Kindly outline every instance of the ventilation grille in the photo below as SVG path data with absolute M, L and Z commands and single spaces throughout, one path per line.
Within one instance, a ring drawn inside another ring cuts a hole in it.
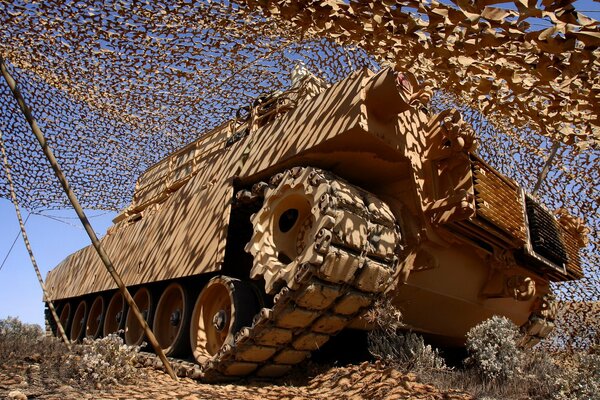
M 552 214 L 532 199 L 528 197 L 526 199 L 526 209 L 529 226 L 530 241 L 533 251 L 547 259 L 558 266 L 567 264 L 568 258 L 565 245 L 562 239 L 558 223 Z
M 513 239 L 522 245 L 526 242 L 525 223 L 522 208 L 521 195 L 518 187 L 514 184 L 501 176 L 494 170 L 479 160 L 473 159 L 473 174 L 477 216 L 482 218 L 500 229 Z
M 565 229 L 562 229 L 562 235 L 563 241 L 565 245 L 568 257 L 567 270 L 567 276 L 572 279 L 580 279 L 584 276 L 579 255 L 579 250 L 578 237 L 574 233 L 569 231 Z

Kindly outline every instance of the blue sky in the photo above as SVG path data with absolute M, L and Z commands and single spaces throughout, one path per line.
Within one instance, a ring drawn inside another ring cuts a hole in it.
M 9 316 L 17 316 L 23 321 L 29 323 L 37 323 L 44 327 L 44 307 L 42 301 L 42 292 L 23 241 L 20 235 L 13 248 L 0 271 L 0 320 Z M 27 221 L 26 229 L 35 258 L 44 278 L 46 273 L 71 253 L 89 244 L 90 240 L 82 227 L 73 210 L 58 210 L 45 212 L 50 217 L 33 214 Z M 18 222 L 13 204 L 8 200 L 0 198 L 0 265 L 5 258 L 10 248 L 20 231 Z M 86 211 L 93 227 L 99 236 L 103 236 L 116 212 L 94 211 Z M 27 210 L 20 210 L 25 220 L 28 214 Z M 62 222 L 58 221 L 55 217 L 59 218 Z
M 44 325 L 44 310 L 41 291 L 22 239 L 18 237 L 13 249 L 8 252 L 20 231 L 14 208 L 10 200 L 0 199 L 0 264 L 5 261 L 0 270 L 0 319 L 15 315 L 25 322 Z M 69 254 L 89 244 L 89 240 L 72 210 L 51 211 L 46 213 L 60 220 L 46 216 L 32 215 L 29 219 L 26 227 L 34 254 L 43 276 Z M 116 212 L 88 211 L 90 222 L 99 236 L 103 236 Z M 600 20 L 600 5 L 597 1 L 587 0 L 580 0 L 574 3 L 579 10 L 587 11 L 590 17 Z M 27 210 L 22 210 L 24 219 L 28 214 Z

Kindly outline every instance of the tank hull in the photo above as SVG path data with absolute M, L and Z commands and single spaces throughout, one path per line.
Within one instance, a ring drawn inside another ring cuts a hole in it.
M 126 285 L 146 294 L 145 308 L 150 315 L 154 296 L 176 285 L 190 305 L 209 281 L 228 296 L 214 301 L 200 294 L 199 310 L 215 310 L 215 321 L 225 321 L 230 307 L 221 304 L 238 304 L 240 292 L 246 297 L 255 292 L 259 309 L 251 326 L 229 334 L 203 370 L 220 375 L 281 375 L 345 327 L 372 328 L 359 316 L 385 292 L 402 312 L 408 328 L 443 339 L 448 344 L 462 344 L 467 330 L 492 315 L 505 315 L 521 326 L 532 344 L 549 334 L 554 316 L 549 283 L 583 277 L 577 253 L 583 245 L 584 227 L 564 212 L 558 219 L 511 181 L 477 157 L 475 135 L 454 110 L 431 116 L 425 107 L 428 93 L 409 78 L 386 69 L 377 74 L 364 69 L 327 88 L 307 84 L 254 106 L 246 119 L 227 122 L 148 169 L 138 180 L 132 204 L 117 216 L 102 243 Z M 81 302 L 115 294 L 116 288 L 91 245 L 71 255 L 47 275 L 48 299 L 73 309 Z M 179 316 L 203 314 L 168 306 L 160 318 L 184 324 Z M 219 338 L 224 325 L 197 319 L 203 330 L 215 330 L 209 337 Z M 191 323 L 192 347 L 207 342 Z M 167 348 L 182 348 L 181 343 L 166 343 Z M 203 348 L 192 352 L 205 355 Z

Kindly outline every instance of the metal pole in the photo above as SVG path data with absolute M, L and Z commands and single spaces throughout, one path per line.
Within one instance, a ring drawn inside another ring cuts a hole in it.
M 555 141 L 551 149 L 550 155 L 548 157 L 543 168 L 538 176 L 538 179 L 534 187 L 532 194 L 535 196 L 541 186 L 547 175 L 556 155 L 560 145 L 560 141 Z
M 2 135 L 2 131 L 0 131 L 0 148 L 3 158 L 4 170 L 9 184 L 11 199 L 14 206 L 19 223 L 22 236 L 33 266 L 39 283 L 42 289 L 43 294 L 48 303 L 48 306 L 55 321 L 59 332 L 64 342 L 69 350 L 72 348 L 57 314 L 53 303 L 48 295 L 45 285 L 36 261 L 25 229 L 25 225 L 23 221 L 15 191 L 6 151 Z
M 16 82 L 9 73 L 6 67 L 3 57 L 0 55 L 0 67 L 2 74 L 11 90 L 33 132 L 40 144 L 45 155 L 54 171 L 87 233 L 96 251 L 137 319 L 142 326 L 149 341 L 163 363 L 168 374 L 175 380 L 178 380 L 162 349 L 129 292 L 125 286 L 122 280 L 102 246 L 90 224 L 88 219 L 68 183 L 52 151 L 48 145 L 45 138 L 24 99 L 18 87 Z

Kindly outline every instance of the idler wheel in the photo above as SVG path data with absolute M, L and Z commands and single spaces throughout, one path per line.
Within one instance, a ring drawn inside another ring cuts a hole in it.
M 73 319 L 71 324 L 70 335 L 69 337 L 72 342 L 80 341 L 85 333 L 85 329 L 88 310 L 87 304 L 85 300 L 81 300 L 78 305 L 73 316 Z
M 85 335 L 93 339 L 100 337 L 102 333 L 102 327 L 104 318 L 105 306 L 105 301 L 103 296 L 97 296 L 94 300 L 90 309 L 87 320 L 86 326 L 86 330 Z
M 199 363 L 203 363 L 211 358 L 226 344 L 233 344 L 235 335 L 243 327 L 252 325 L 253 318 L 260 308 L 258 299 L 252 286 L 248 282 L 244 282 L 237 279 L 224 276 L 217 276 L 210 280 L 199 295 L 193 310 L 190 326 L 190 343 L 194 357 Z
M 116 333 L 124 327 L 126 312 L 126 304 L 124 300 L 123 296 L 120 291 L 116 291 L 109 302 L 107 309 L 105 318 L 103 326 L 103 333 L 105 337 L 109 334 Z
M 172 283 L 163 292 L 157 305 L 153 325 L 153 331 L 159 344 L 167 356 L 174 356 L 182 353 L 186 350 L 187 342 L 187 322 L 189 319 L 190 307 L 186 290 L 179 283 Z
M 145 337 L 144 329 L 138 321 L 130 307 L 127 312 L 126 320 L 125 343 L 132 346 L 140 346 L 142 343 Z M 153 309 L 154 301 L 151 292 L 145 287 L 140 287 L 132 298 L 149 326 L 151 322 L 153 315 Z

